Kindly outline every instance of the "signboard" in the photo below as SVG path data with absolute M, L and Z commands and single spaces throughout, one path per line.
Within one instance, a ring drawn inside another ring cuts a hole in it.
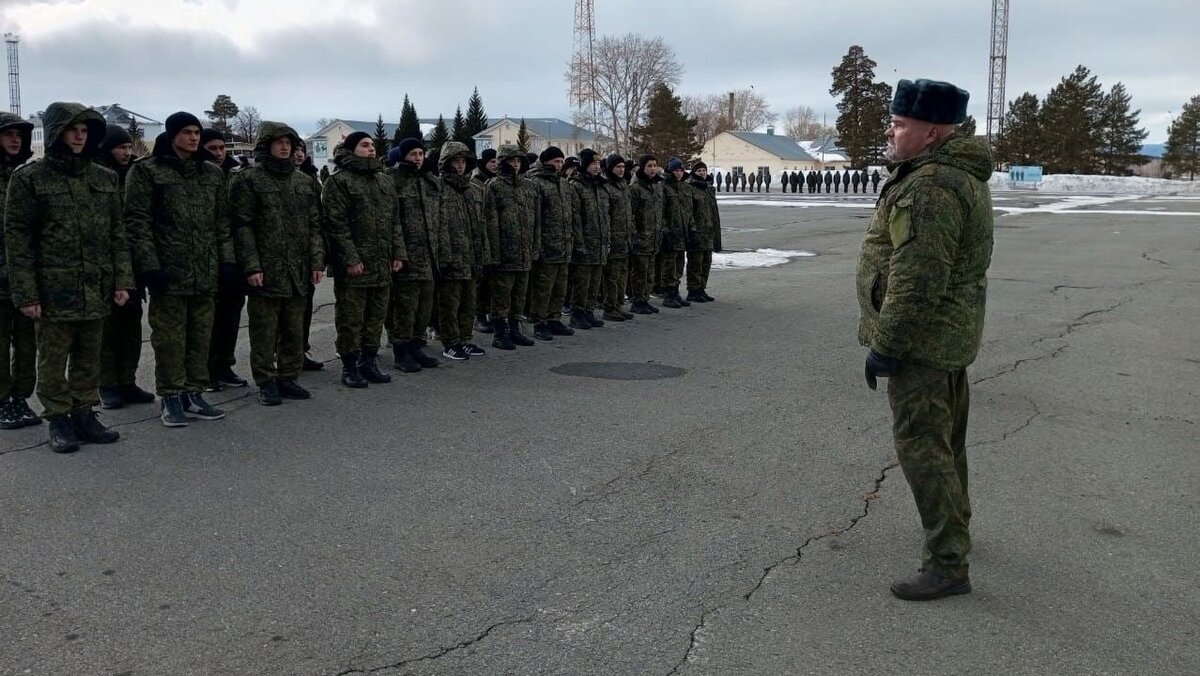
M 1042 166 L 1009 166 L 1009 181 L 1011 186 L 1015 189 L 1023 188 L 1028 189 L 1037 189 L 1043 180 Z

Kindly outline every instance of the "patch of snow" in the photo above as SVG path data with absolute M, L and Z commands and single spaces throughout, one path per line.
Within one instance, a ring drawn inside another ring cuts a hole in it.
M 1117 202 L 1137 200 L 1139 196 L 1135 195 L 1121 195 L 1117 196 L 1065 196 L 1059 201 L 1032 207 L 1011 207 L 1003 206 L 995 207 L 996 210 L 1010 214 L 1071 212 L 1085 207 L 1100 206 Z M 1097 213 L 1092 210 L 1085 213 Z
M 1049 193 L 1093 193 L 1152 195 L 1200 195 L 1200 182 L 1172 180 L 1131 176 L 1126 177 L 1089 175 L 1054 174 L 1044 176 L 1043 181 L 1036 192 Z M 1007 172 L 995 172 L 989 182 L 990 188 L 994 191 L 1008 191 L 1012 189 Z
M 769 248 L 746 252 L 713 253 L 712 270 L 721 270 L 771 267 L 785 264 L 794 258 L 809 257 L 815 256 L 816 253 L 805 251 L 778 250 Z

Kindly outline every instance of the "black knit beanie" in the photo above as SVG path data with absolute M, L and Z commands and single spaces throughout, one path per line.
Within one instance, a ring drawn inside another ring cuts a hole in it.
M 169 139 L 173 140 L 181 130 L 188 126 L 195 126 L 199 129 L 203 130 L 203 126 L 197 117 L 187 112 L 181 111 L 172 114 L 165 120 L 165 130 Z
M 544 149 L 538 158 L 543 164 L 545 164 L 552 160 L 565 157 L 565 155 L 561 149 L 555 146 L 549 146 L 545 149 Z
M 356 131 L 346 136 L 342 144 L 342 147 L 352 152 L 356 149 L 357 145 L 364 139 L 371 138 L 370 134 L 360 131 Z

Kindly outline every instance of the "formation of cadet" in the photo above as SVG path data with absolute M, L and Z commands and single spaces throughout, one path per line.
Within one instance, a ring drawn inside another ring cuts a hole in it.
M 969 397 L 966 369 L 976 358 L 983 330 L 988 270 L 993 249 L 993 206 L 987 183 L 993 166 L 990 150 L 984 143 L 955 134 L 955 126 L 965 118 L 969 93 L 947 82 L 900 80 L 891 107 L 892 121 L 887 133 L 891 178 L 882 192 L 862 247 L 857 274 L 857 290 L 861 314 L 858 338 L 868 349 L 864 370 L 868 386 L 875 390 L 878 377 L 888 377 L 888 396 L 893 416 L 893 436 L 898 460 L 912 491 L 926 535 L 922 564 L 916 575 L 896 580 L 890 589 L 898 598 L 928 600 L 971 591 L 967 557 L 971 548 L 966 443 Z
M 860 186 L 863 194 L 867 193 L 868 183 L 877 194 L 882 177 L 877 169 L 870 173 L 866 168 L 859 170 L 826 171 L 812 170 L 783 171 L 780 177 L 781 192 L 787 193 L 790 186 L 791 193 L 804 192 L 806 187 L 808 193 L 820 193 L 823 185 L 826 193 L 859 193 Z M 723 185 L 726 192 L 736 192 L 740 184 L 742 193 L 746 191 L 748 182 L 750 192 L 770 192 L 772 177 L 768 172 L 762 175 L 727 172 L 723 174 L 716 172 L 715 181 L 710 181 L 717 191 L 721 191 Z

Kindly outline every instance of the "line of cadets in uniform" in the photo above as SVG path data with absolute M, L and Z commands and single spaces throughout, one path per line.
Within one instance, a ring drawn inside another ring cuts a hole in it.
M 242 168 L 226 154 L 223 138 L 186 111 L 170 115 L 149 156 L 134 161 L 129 134 L 81 104 L 57 102 L 43 114 L 47 157 L 30 163 L 32 125 L 18 116 L 0 113 L 0 184 L 6 191 L 0 286 L 0 429 L 14 429 L 43 422 L 26 401 L 37 390 L 54 452 L 75 452 L 81 443 L 113 443 L 120 435 L 100 422 L 94 407 L 117 408 L 156 399 L 134 382 L 140 356 L 143 296 L 146 292 L 162 424 L 172 427 L 225 417 L 202 393 L 249 384 L 232 370 L 243 304 L 248 314 L 251 371 L 261 405 L 311 397 L 298 381 L 301 371 L 322 368 L 307 356 L 314 290 L 327 270 L 334 281 L 336 341 L 344 385 L 355 389 L 392 380 L 376 361 L 385 325 L 397 369 L 410 373 L 439 364 L 424 352 L 427 326 L 435 328 L 446 359 L 465 360 L 485 354 L 472 340 L 474 332 L 490 333 L 497 350 L 536 344 L 522 333 L 522 320 L 533 324 L 533 337 L 542 341 L 660 311 L 649 300 L 653 293 L 672 309 L 714 300 L 706 291 L 713 250 L 721 247 L 717 202 L 703 162 L 686 172 L 681 161 L 672 157 L 662 178 L 657 157 L 645 154 L 633 168 L 618 154 L 602 158 L 590 149 L 568 159 L 554 146 L 533 157 L 510 145 L 483 152 L 478 162 L 466 145 L 451 141 L 429 158 L 421 139 L 404 139 L 381 163 L 369 134 L 354 132 L 335 150 L 334 171 L 321 187 L 296 130 L 278 122 L 261 123 L 252 167 Z M 678 288 L 686 272 L 687 298 Z

